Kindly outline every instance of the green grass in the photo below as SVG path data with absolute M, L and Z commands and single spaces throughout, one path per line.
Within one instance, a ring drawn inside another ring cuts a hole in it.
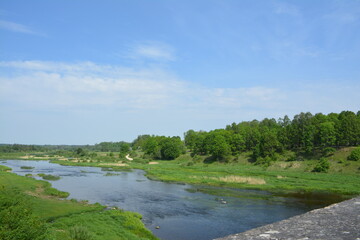
M 0 152 L 0 159 L 21 159 L 22 156 L 26 155 L 26 153 L 20 152 L 12 153 L 8 153 Z
M 115 209 L 106 211 L 104 207 L 99 204 L 88 204 L 84 201 L 79 202 L 75 200 L 62 200 L 58 198 L 68 194 L 52 188 L 50 183 L 40 180 L 16 175 L 16 174 L 3 171 L 8 169 L 0 164 L 0 188 L 14 189 L 14 191 L 19 191 L 27 196 L 27 203 L 33 210 L 34 215 L 39 217 L 47 223 L 49 239 L 58 240 L 70 240 L 73 233 L 87 233 L 93 240 L 108 239 L 145 239 L 156 239 L 149 230 L 146 229 L 141 221 L 141 215 L 134 213 Z
M 136 163 L 131 163 L 131 167 L 146 170 L 148 177 L 162 181 L 177 182 L 182 182 L 200 185 L 207 185 L 246 189 L 253 189 L 264 190 L 274 192 L 296 192 L 300 191 L 311 192 L 328 192 L 352 196 L 360 194 L 360 184 L 359 163 L 347 161 L 339 163 L 340 159 L 346 159 L 346 154 L 341 152 L 329 157 L 328 156 L 331 166 L 328 173 L 315 173 L 311 172 L 318 161 L 316 160 L 292 161 L 294 162 L 281 161 L 275 162 L 269 167 L 256 166 L 248 162 L 248 152 L 240 156 L 233 162 L 227 164 L 215 162 L 208 164 L 203 162 L 204 158 L 199 160 L 193 161 L 191 157 L 184 155 L 173 161 L 156 161 L 160 164 L 152 165 Z M 245 178 L 257 180 L 263 180 L 266 184 L 253 184 L 246 182 L 226 181 L 229 176 L 240 179 Z
M 70 240 L 70 233 L 65 229 L 71 229 L 75 226 L 81 227 L 89 232 L 94 240 L 101 240 L 105 239 L 110 240 L 117 240 L 121 239 L 126 240 L 157 239 L 151 233 L 150 231 L 144 231 L 144 227 L 139 214 L 117 210 L 108 210 L 110 211 L 90 212 L 82 214 L 78 214 L 69 218 L 65 218 L 57 219 L 52 225 L 53 233 L 57 239 Z
M 11 171 L 12 169 L 11 168 L 6 166 L 0 165 L 0 173 L 2 171 L 6 172 L 7 171 Z
M 43 173 L 37 175 L 41 177 L 45 180 L 48 180 L 55 181 L 60 179 L 60 176 L 58 176 L 47 174 L 41 174 Z

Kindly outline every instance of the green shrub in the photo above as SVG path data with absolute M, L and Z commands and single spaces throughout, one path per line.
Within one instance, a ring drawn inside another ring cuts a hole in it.
M 70 238 L 73 240 L 89 240 L 93 239 L 93 237 L 89 231 L 85 227 L 81 226 L 74 226 L 69 230 Z
M 329 156 L 333 155 L 336 151 L 336 149 L 331 147 L 327 147 L 322 150 L 324 156 Z
M 350 154 L 347 159 L 352 161 L 356 161 L 360 160 L 360 147 L 359 147 L 355 149 L 350 153 Z
M 265 167 L 266 167 L 270 166 L 272 162 L 276 161 L 276 158 L 274 157 L 267 156 L 265 157 L 258 157 L 256 161 L 255 160 L 255 165 L 261 165 Z
M 313 172 L 322 172 L 326 173 L 329 169 L 330 168 L 330 164 L 328 160 L 324 158 L 321 158 L 315 167 L 312 171 Z
M 28 166 L 22 166 L 19 168 L 24 169 L 34 169 L 34 167 Z
M 51 187 L 46 187 L 48 188 L 45 188 L 44 192 L 45 194 L 61 198 L 65 198 L 69 196 L 69 193 L 67 192 L 60 191 L 56 189 Z
M 43 174 L 42 173 L 37 175 L 41 177 L 45 180 L 53 180 L 53 181 L 61 179 L 60 178 L 60 176 L 58 176 Z
M 42 240 L 47 239 L 46 234 L 47 231 L 46 224 L 37 217 L 33 215 L 31 206 L 29 204 L 28 196 L 21 193 L 15 189 L 6 189 L 0 186 L 1 190 L 0 191 L 0 239 L 5 240 Z

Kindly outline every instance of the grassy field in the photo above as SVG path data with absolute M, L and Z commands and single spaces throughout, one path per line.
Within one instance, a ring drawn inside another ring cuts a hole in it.
M 269 166 L 254 165 L 251 161 L 250 157 L 251 153 L 244 153 L 231 159 L 230 163 L 220 163 L 216 161 L 211 161 L 211 158 L 204 156 L 191 157 L 189 153 L 183 155 L 173 161 L 157 160 L 156 161 L 143 159 L 141 152 L 132 152 L 133 160 L 132 162 L 118 156 L 102 159 L 98 157 L 102 155 L 106 156 L 109 153 L 100 153 L 96 159 L 86 158 L 82 158 L 74 160 L 59 160 L 61 157 L 50 158 L 52 162 L 67 165 L 74 165 L 104 167 L 110 168 L 114 170 L 129 170 L 134 168 L 145 170 L 149 178 L 163 181 L 176 182 L 180 182 L 199 185 L 207 185 L 232 188 L 265 190 L 277 193 L 298 192 L 323 192 L 334 193 L 351 196 L 360 194 L 360 161 L 346 161 L 348 156 L 353 148 L 343 148 L 336 151 L 333 155 L 326 157 L 330 165 L 330 167 L 327 173 L 316 173 L 312 171 L 319 161 L 320 156 L 301 157 L 294 161 L 285 160 L 292 153 L 288 152 L 281 156 L 278 161 L 274 162 Z M 25 158 L 18 154 L 13 154 L 17 159 Z
M 178 159 L 174 161 L 157 161 L 159 164 L 139 164 L 135 163 L 129 164 L 133 167 L 142 169 L 146 171 L 148 177 L 164 181 L 183 182 L 194 184 L 219 186 L 246 189 L 254 189 L 265 190 L 273 192 L 296 192 L 300 191 L 311 192 L 326 192 L 337 193 L 347 195 L 356 195 L 360 194 L 360 175 L 357 173 L 341 173 L 334 171 L 327 173 L 322 173 L 304 172 L 303 169 L 316 164 L 309 161 L 300 162 L 276 162 L 275 165 L 266 168 L 249 164 L 232 163 L 228 164 L 215 163 L 207 164 L 202 162 L 190 164 L 182 159 Z
M 141 215 L 116 209 L 106 210 L 99 204 L 88 204 L 85 202 L 80 202 L 73 200 L 65 200 L 57 198 L 67 196 L 67 194 L 52 188 L 48 182 L 36 180 L 31 178 L 23 177 L 6 171 L 10 169 L 0 165 L 0 190 L 6 189 L 11 192 L 18 192 L 26 197 L 26 204 L 31 207 L 34 215 L 46 223 L 47 231 L 47 239 L 61 240 L 82 239 L 81 236 L 85 236 L 88 240 L 113 239 L 156 239 L 149 230 L 146 229 L 141 221 Z M 4 199 L 0 197 L 0 207 L 3 205 L 1 201 Z

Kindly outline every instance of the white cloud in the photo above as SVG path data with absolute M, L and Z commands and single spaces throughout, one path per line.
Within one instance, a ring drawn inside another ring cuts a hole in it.
M 16 32 L 28 34 L 43 36 L 44 35 L 40 33 L 33 30 L 27 26 L 13 22 L 8 21 L 0 20 L 0 28 L 3 29 L 14 32 Z
M 158 42 L 149 42 L 147 43 L 142 43 L 137 45 L 131 49 L 130 53 L 130 57 L 133 58 L 142 58 L 154 60 L 169 61 L 173 61 L 177 58 L 175 56 L 175 52 L 173 48 L 167 44 Z
M 170 74 L 158 69 L 145 69 L 138 71 L 132 69 L 126 68 L 99 65 L 89 62 L 74 64 L 34 61 L 17 62 L 0 62 L 0 67 L 10 69 L 13 73 L 12 77 L 0 77 L 0 81 L 4 87 L 1 89 L 3 98 L 9 98 L 13 101 L 39 106 L 43 105 L 66 106 L 103 105 L 136 108 L 156 108 L 166 103 L 165 99 L 178 87 L 182 85 Z
M 67 111 L 81 109 L 94 109 L 105 108 L 113 111 L 134 112 L 145 115 L 154 110 L 161 115 L 157 117 L 166 117 L 175 120 L 181 116 L 188 119 L 196 119 L 200 122 L 209 119 L 221 119 L 224 124 L 232 121 L 249 119 L 251 117 L 259 119 L 266 117 L 289 115 L 305 111 L 319 112 L 336 111 L 347 109 L 353 110 L 360 100 L 357 94 L 360 90 L 360 86 L 356 85 L 346 88 L 340 84 L 326 84 L 322 86 L 308 86 L 301 84 L 292 89 L 288 86 L 275 86 L 271 87 L 259 86 L 228 88 L 213 88 L 191 84 L 181 80 L 168 71 L 148 68 L 138 69 L 127 68 L 119 66 L 101 65 L 90 62 L 84 62 L 73 64 L 57 62 L 33 61 L 17 61 L 13 62 L 0 62 L 0 103 L 7 105 L 20 106 L 30 110 L 39 109 L 53 109 L 61 111 Z M 155 119 L 156 115 L 150 117 Z
M 0 62 L 0 67 L 4 70 L 0 77 L 2 87 L 0 91 L 3 101 L 13 101 L 33 107 L 50 106 L 57 107 L 61 106 L 76 107 L 98 105 L 121 108 L 140 109 L 148 108 L 166 109 L 174 107 L 178 109 L 186 110 L 191 109 L 201 111 L 205 109 L 209 110 L 214 108 L 239 109 L 245 106 L 260 106 L 269 102 L 280 101 L 278 89 L 261 87 L 239 88 L 208 88 L 204 86 L 195 86 L 179 80 L 170 72 L 159 69 L 143 69 L 137 70 L 122 67 L 106 65 L 100 65 L 90 62 L 83 62 L 74 64 L 38 61 L 14 61 L 12 62 Z

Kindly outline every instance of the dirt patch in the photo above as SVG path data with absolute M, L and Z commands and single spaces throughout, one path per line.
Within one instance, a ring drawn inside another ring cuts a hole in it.
M 29 191 L 25 191 L 26 194 L 32 196 L 44 199 L 49 199 L 53 198 L 51 199 L 55 198 L 55 197 L 47 195 L 43 195 L 44 189 L 44 188 L 40 186 L 36 188 L 35 192 Z
M 218 178 L 220 181 L 224 182 L 241 183 L 245 183 L 257 185 L 264 184 L 266 184 L 266 181 L 264 179 L 251 177 L 233 176 L 227 176 Z
M 152 165 L 157 164 L 159 164 L 159 162 L 149 162 L 148 164 Z
M 98 165 L 105 166 L 127 166 L 129 165 L 121 162 L 117 163 L 102 163 Z
M 219 177 L 208 177 L 204 176 L 204 177 L 191 176 L 190 178 L 194 178 L 199 179 L 197 178 L 205 179 L 209 179 L 217 181 L 232 183 L 245 183 L 253 185 L 259 185 L 266 184 L 266 182 L 265 180 L 261 178 L 249 177 L 238 176 L 230 175 L 231 176 Z
M 295 162 L 291 164 L 290 167 L 291 168 L 300 168 L 301 167 L 301 163 Z
M 278 179 L 282 179 L 286 178 L 286 177 L 278 175 L 277 178 Z
M 284 162 L 280 162 L 282 163 L 279 163 L 279 167 L 284 169 L 287 168 L 288 168 L 289 164 Z

